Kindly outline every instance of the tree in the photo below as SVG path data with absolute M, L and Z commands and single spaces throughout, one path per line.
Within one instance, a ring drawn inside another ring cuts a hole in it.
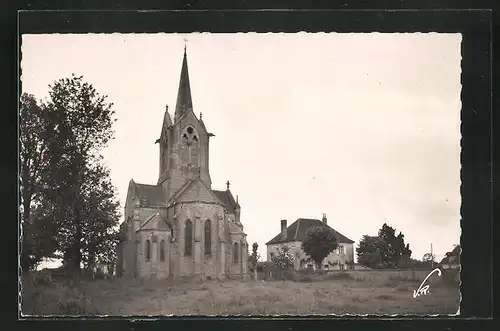
M 44 106 L 48 123 L 45 137 L 48 150 L 48 166 L 45 172 L 45 181 L 44 200 L 54 207 L 53 216 L 57 226 L 56 240 L 59 248 L 63 253 L 65 265 L 79 271 L 81 262 L 91 262 L 109 239 L 114 243 L 114 232 L 110 230 L 117 224 L 118 204 L 114 199 L 115 191 L 109 180 L 109 172 L 102 163 L 101 151 L 113 136 L 112 125 L 114 121 L 113 116 L 112 104 L 106 101 L 107 96 L 102 96 L 88 83 L 84 81 L 82 76 L 78 77 L 73 75 L 69 78 L 60 79 L 50 86 L 50 99 Z
M 384 251 L 384 242 L 381 238 L 377 237 L 370 236 L 364 235 L 360 241 L 359 245 L 356 249 L 358 263 L 364 266 L 375 269 L 380 268 L 384 266 L 384 262 L 382 258 L 382 251 Z
M 48 124 L 43 107 L 33 95 L 25 93 L 20 98 L 19 129 L 19 149 L 20 153 L 19 166 L 20 210 L 22 231 L 21 244 L 21 267 L 24 272 L 33 269 L 41 259 L 53 253 L 57 247 L 52 239 L 54 227 L 50 224 L 52 220 L 49 206 L 42 204 L 41 195 L 43 188 L 43 175 L 48 166 L 47 158 L 48 148 L 45 136 Z
M 114 265 L 117 257 L 116 252 L 117 246 L 120 239 L 119 232 L 115 229 L 118 224 L 120 215 L 118 211 L 119 205 L 115 195 L 115 189 L 109 179 L 109 170 L 100 165 L 96 165 L 93 169 L 90 169 L 90 177 L 87 181 L 87 186 L 84 191 L 86 208 L 82 217 L 83 241 L 82 254 L 83 262 L 86 268 L 91 269 L 97 263 L 101 263 L 109 265 Z
M 302 243 L 302 250 L 315 262 L 319 269 L 321 269 L 322 260 L 338 247 L 337 238 L 335 232 L 330 228 L 326 226 L 319 226 L 310 228 L 306 232 L 306 237 Z
M 435 261 L 435 256 L 433 254 L 429 253 L 425 253 L 422 258 L 422 261 L 427 263 L 431 263 Z
M 293 268 L 294 262 L 294 257 L 290 250 L 291 249 L 287 246 L 280 247 L 278 247 L 275 252 L 270 252 L 271 261 L 277 268 L 283 271 L 284 270 L 291 268 Z
M 258 245 L 255 241 L 252 246 L 252 254 L 249 254 L 249 259 L 251 270 L 252 270 L 254 275 L 254 279 L 257 280 L 257 266 L 260 255 L 258 252 Z
M 382 258 L 387 267 L 392 268 L 398 268 L 401 260 L 404 255 L 406 260 L 410 258 L 411 252 L 409 245 L 405 245 L 404 240 L 404 236 L 400 231 L 398 235 L 399 236 L 395 236 L 396 230 L 390 226 L 384 223 L 382 227 L 379 231 L 379 238 L 382 239 L 385 244 L 382 251 Z
M 407 266 L 410 260 L 411 252 L 409 245 L 404 243 L 404 236 L 401 232 L 396 236 L 396 230 L 384 222 L 376 237 L 367 236 L 363 236 L 360 242 L 359 246 L 356 250 L 359 264 L 372 268 L 397 268 L 403 265 Z
M 21 265 L 24 272 L 35 269 L 38 264 L 43 258 L 50 257 L 54 254 L 57 248 L 57 241 L 55 240 L 56 226 L 51 211 L 46 208 L 46 206 L 40 204 L 31 210 L 30 217 L 30 222 L 23 225 L 22 247 L 21 256 Z

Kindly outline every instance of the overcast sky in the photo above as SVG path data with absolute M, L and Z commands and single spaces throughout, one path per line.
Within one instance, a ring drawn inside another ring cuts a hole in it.
M 215 134 L 210 146 L 210 170 L 214 189 L 225 189 L 225 181 L 230 180 L 233 194 L 238 195 L 242 210 L 242 221 L 249 243 L 258 242 L 261 255 L 265 256 L 265 243 L 280 232 L 280 219 L 287 219 L 289 225 L 300 217 L 319 218 L 326 212 L 329 225 L 357 243 L 363 234 L 375 235 L 384 222 L 403 232 L 416 259 L 430 251 L 431 242 L 438 260 L 460 240 L 460 50 L 461 36 L 457 34 L 339 34 L 335 33 L 259 34 L 254 33 L 220 34 L 144 34 L 24 35 L 22 41 L 22 90 L 44 99 L 52 82 L 72 74 L 81 75 L 101 93 L 109 96 L 116 112 L 115 139 L 103 153 L 123 206 L 126 197 L 128 182 L 132 177 L 137 183 L 156 184 L 158 173 L 158 146 L 153 143 L 159 136 L 166 103 L 174 111 L 185 39 L 187 43 L 188 62 L 194 110 L 198 116 L 201 111 L 208 131 Z

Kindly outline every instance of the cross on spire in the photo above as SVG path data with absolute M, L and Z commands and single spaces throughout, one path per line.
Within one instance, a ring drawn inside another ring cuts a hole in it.
M 187 38 L 185 38 L 183 39 L 184 43 L 184 52 L 186 52 L 187 44 L 187 40 L 188 42 Z
M 226 182 L 227 188 L 228 191 L 230 187 L 230 182 L 228 181 Z

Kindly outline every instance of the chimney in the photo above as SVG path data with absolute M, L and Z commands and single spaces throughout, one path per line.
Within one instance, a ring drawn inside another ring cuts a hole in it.
M 322 221 L 326 226 L 327 224 L 327 220 L 326 213 L 323 213 Z
M 281 220 L 281 231 L 282 239 L 285 240 L 287 239 L 287 220 Z

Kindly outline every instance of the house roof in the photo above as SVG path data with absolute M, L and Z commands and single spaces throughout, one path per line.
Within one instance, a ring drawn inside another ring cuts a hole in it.
M 140 198 L 141 205 L 164 205 L 165 201 L 164 192 L 161 186 L 144 184 L 135 183 L 136 196 Z
M 309 228 L 319 226 L 327 226 L 335 232 L 339 244 L 340 243 L 354 243 L 354 241 L 346 237 L 334 229 L 329 226 L 325 224 L 319 219 L 315 219 L 299 218 L 293 223 L 287 227 L 287 239 L 283 240 L 281 233 L 277 234 L 273 239 L 266 243 L 266 245 L 286 242 L 297 241 L 304 241 L 306 237 L 306 232 Z
M 221 191 L 213 190 L 212 189 L 213 192 L 220 201 L 227 207 L 228 211 L 229 212 L 233 214 L 235 213 L 235 209 L 240 207 L 239 203 L 236 202 L 230 190 Z
M 449 262 L 449 258 L 452 257 L 460 256 L 461 252 L 461 246 L 457 244 L 451 252 L 447 252 L 446 256 L 441 260 L 440 264 L 446 264 Z

